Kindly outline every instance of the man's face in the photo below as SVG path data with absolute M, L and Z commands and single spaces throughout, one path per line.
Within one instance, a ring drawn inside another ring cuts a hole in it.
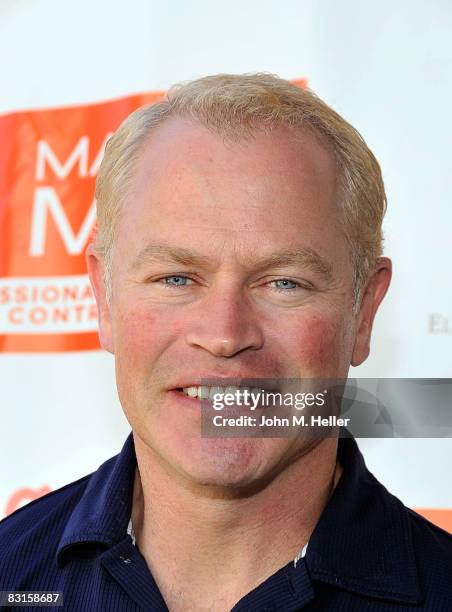
M 366 350 L 357 348 L 361 315 L 353 315 L 352 269 L 348 247 L 341 227 L 336 196 L 336 169 L 333 155 L 311 135 L 298 133 L 297 140 L 288 129 L 278 128 L 270 134 L 257 133 L 250 139 L 231 143 L 194 122 L 176 118 L 160 126 L 148 140 L 122 210 L 114 249 L 111 306 L 107 308 L 101 289 L 96 290 L 99 307 L 102 345 L 115 355 L 118 392 L 124 411 L 140 443 L 172 470 L 195 482 L 223 485 L 245 485 L 268 475 L 276 466 L 299 455 L 301 442 L 293 438 L 213 439 L 200 437 L 200 401 L 188 398 L 179 388 L 199 385 L 206 377 L 264 378 L 346 378 L 350 362 L 365 359 Z

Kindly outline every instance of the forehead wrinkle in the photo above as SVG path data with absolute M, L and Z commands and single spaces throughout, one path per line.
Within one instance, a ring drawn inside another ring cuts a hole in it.
M 256 271 L 262 271 L 271 268 L 280 268 L 291 265 L 298 265 L 309 268 L 321 275 L 327 281 L 331 281 L 333 276 L 333 269 L 331 264 L 312 248 L 301 247 L 297 249 L 279 251 L 257 259 L 247 257 L 245 263 Z M 142 249 L 131 265 L 131 270 L 136 270 L 142 263 L 151 262 L 171 261 L 182 265 L 209 268 L 215 267 L 211 258 L 186 248 L 154 243 L 150 243 Z

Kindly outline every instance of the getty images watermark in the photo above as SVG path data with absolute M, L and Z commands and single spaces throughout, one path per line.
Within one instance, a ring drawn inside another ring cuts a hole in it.
M 311 379 L 288 379 L 280 380 L 260 379 L 234 380 L 204 379 L 198 390 L 198 398 L 201 402 L 202 412 L 201 424 L 203 437 L 345 437 L 352 435 L 358 437 L 452 437 L 452 379 L 361 379 L 329 380 Z
M 242 414 L 235 417 L 220 415 L 213 415 L 213 426 L 220 427 L 231 425 L 237 427 L 248 426 L 271 427 L 286 427 L 291 425 L 295 427 L 306 426 L 306 415 L 300 413 L 307 408 L 323 408 L 327 402 L 327 389 L 317 393 L 307 392 L 292 392 L 268 391 L 257 388 L 251 389 L 231 386 L 224 391 L 220 390 L 213 391 L 211 403 L 213 410 L 220 411 L 232 407 L 247 408 L 252 412 L 259 409 L 259 416 L 252 416 L 248 414 Z M 337 418 L 333 415 L 325 416 L 310 414 L 309 421 L 311 426 L 348 426 L 350 419 Z M 289 417 L 274 414 L 270 411 L 262 412 L 263 407 L 272 409 L 276 406 L 294 409 L 296 412 Z

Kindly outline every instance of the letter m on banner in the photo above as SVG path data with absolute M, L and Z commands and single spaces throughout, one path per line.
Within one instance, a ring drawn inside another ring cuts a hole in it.
M 0 117 L 0 288 L 0 352 L 18 352 L 80 350 L 99 348 L 97 333 L 97 314 L 86 271 L 85 252 L 95 221 L 94 185 L 107 140 L 125 117 L 141 105 L 155 102 L 162 98 L 162 92 L 133 96 L 105 103 L 12 113 Z

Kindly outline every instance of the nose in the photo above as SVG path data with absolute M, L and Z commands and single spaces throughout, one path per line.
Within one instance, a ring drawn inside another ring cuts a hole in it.
M 251 303 L 238 288 L 226 290 L 218 288 L 215 290 L 211 288 L 211 295 L 201 303 L 186 336 L 187 342 L 190 346 L 204 349 L 212 355 L 219 357 L 232 357 L 246 350 L 258 350 L 264 345 L 264 337 L 260 323 Z

